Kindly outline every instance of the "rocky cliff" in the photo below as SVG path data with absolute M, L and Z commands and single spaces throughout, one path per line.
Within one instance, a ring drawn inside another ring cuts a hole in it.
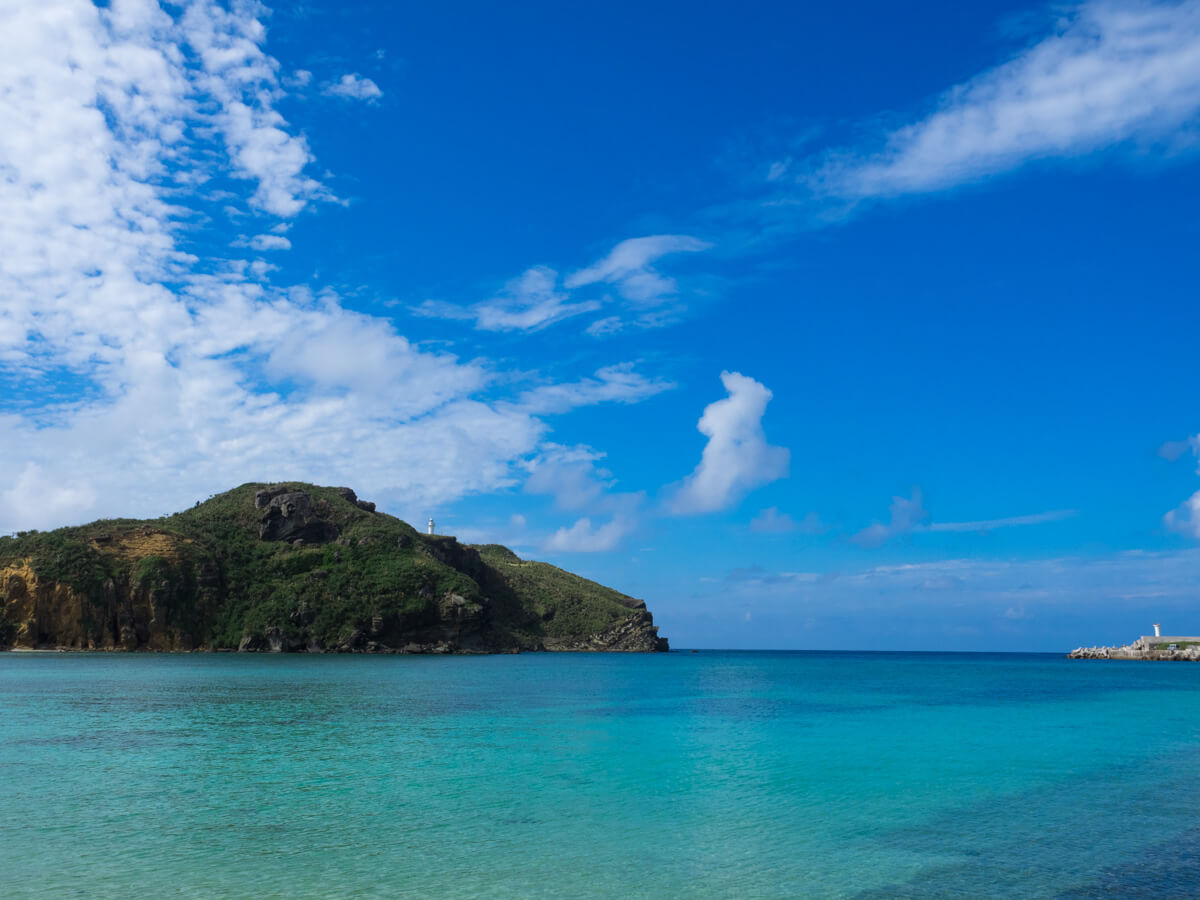
M 246 484 L 181 513 L 153 521 L 103 520 L 86 526 L 0 538 L 0 647 L 85 649 L 394 652 L 494 652 L 528 650 L 600 650 L 651 651 L 668 649 L 643 602 L 544 563 L 522 560 L 504 546 L 465 546 L 452 537 L 423 535 L 404 522 L 380 512 L 349 489 L 294 484 Z

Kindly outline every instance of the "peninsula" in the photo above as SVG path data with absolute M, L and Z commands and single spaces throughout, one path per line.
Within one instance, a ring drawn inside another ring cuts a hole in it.
M 401 520 L 382 513 L 349 488 L 293 483 L 267 485 L 250 483 L 214 497 L 189 510 L 154 520 L 111 519 L 49 532 L 24 532 L 0 539 L 0 647 L 23 649 L 430 653 L 546 651 L 667 651 L 643 602 L 545 563 L 522 560 L 505 546 L 460 544 L 454 537 L 423 534 Z

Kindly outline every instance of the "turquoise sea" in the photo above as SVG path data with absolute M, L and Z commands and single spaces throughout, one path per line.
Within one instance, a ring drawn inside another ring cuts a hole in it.
M 1047 655 L 711 652 L 648 655 L 560 654 L 466 657 L 57 654 L 0 654 L 0 893 L 7 897 L 397 897 L 1180 897 L 1200 894 L 1200 664 L 1075 661 Z

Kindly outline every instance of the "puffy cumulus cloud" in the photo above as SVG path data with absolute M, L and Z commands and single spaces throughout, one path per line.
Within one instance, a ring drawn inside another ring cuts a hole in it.
M 635 523 L 631 517 L 615 517 L 602 525 L 594 525 L 590 518 L 585 517 L 578 520 L 571 526 L 558 529 L 542 545 L 544 550 L 550 552 L 603 552 L 616 549 L 627 535 L 633 531 Z
M 280 234 L 260 234 L 254 236 L 244 243 L 247 246 L 258 251 L 281 250 L 288 250 L 292 246 L 290 240 Z
M 1121 145 L 1174 152 L 1182 143 L 1193 143 L 1200 109 L 1200 1 L 1158 2 L 1098 0 L 1080 5 L 1058 21 L 1054 32 L 1004 63 L 948 91 L 930 114 L 889 134 L 881 151 L 870 155 L 846 150 L 830 154 L 821 166 L 797 178 L 811 189 L 849 200 L 891 197 L 943 189 L 1016 169 L 1031 160 L 1076 157 Z
M 698 252 L 711 248 L 712 244 L 687 235 L 654 235 L 621 241 L 601 260 L 568 276 L 564 283 L 568 290 L 599 283 L 610 284 L 624 298 L 639 304 L 654 304 L 677 293 L 676 281 L 659 273 L 651 264 L 660 258 L 669 254 Z
M 752 378 L 733 372 L 721 372 L 721 380 L 729 396 L 706 407 L 696 427 L 709 438 L 698 466 L 667 499 L 667 510 L 675 515 L 711 512 L 730 506 L 751 490 L 787 475 L 790 455 L 787 449 L 767 444 L 761 421 L 772 395 L 771 391 Z
M 372 79 L 360 76 L 356 73 L 351 73 L 340 76 L 341 78 L 324 86 L 322 93 L 326 95 L 348 99 L 362 100 L 370 102 L 378 99 L 383 96 L 383 92 Z
M 351 311 L 332 292 L 271 285 L 271 266 L 256 259 L 195 259 L 175 243 L 181 218 L 196 214 L 213 177 L 233 175 L 240 191 L 222 191 L 219 203 L 289 217 L 326 192 L 304 172 L 311 156 L 273 106 L 280 95 L 277 62 L 265 53 L 258 5 L 190 2 L 168 13 L 154 3 L 120 0 L 104 8 L 82 0 L 0 5 L 0 301 L 0 375 L 15 388 L 0 400 L 0 470 L 12 475 L 0 494 L 0 530 L 57 526 L 100 514 L 153 515 L 176 510 L 212 492 L 248 480 L 301 479 L 353 485 L 411 520 L 462 495 L 518 485 L 547 428 L 543 416 L 582 404 L 647 397 L 657 385 L 626 365 L 568 385 L 541 384 L 504 402 L 480 400 L 499 379 L 483 366 L 417 348 L 385 320 Z M 265 249 L 286 230 L 278 225 L 253 239 Z

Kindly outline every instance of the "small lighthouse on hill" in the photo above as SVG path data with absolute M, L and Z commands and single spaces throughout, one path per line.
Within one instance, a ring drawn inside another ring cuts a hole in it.
M 435 523 L 432 517 L 428 519 L 427 532 L 430 535 L 434 535 L 435 531 Z

